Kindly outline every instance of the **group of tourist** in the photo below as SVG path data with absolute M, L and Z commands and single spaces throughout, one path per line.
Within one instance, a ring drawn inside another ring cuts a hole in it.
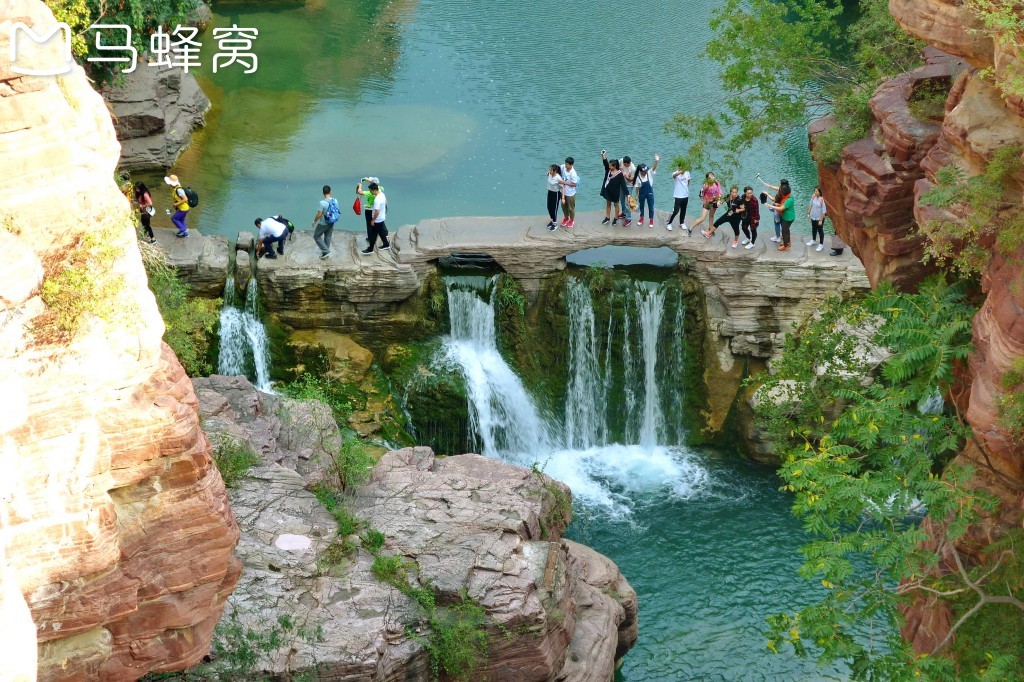
M 672 173 L 673 187 L 673 209 L 666 223 L 667 230 L 671 231 L 678 215 L 679 227 L 689 234 L 707 220 L 707 227 L 699 233 L 709 240 L 723 224 L 729 224 L 733 232 L 732 248 L 752 249 L 756 245 L 760 220 L 760 206 L 764 205 L 773 218 L 775 234 L 769 240 L 778 243 L 777 251 L 788 251 L 791 247 L 791 227 L 796 218 L 795 200 L 789 180 L 781 179 L 778 185 L 772 185 L 756 176 L 765 188 L 774 191 L 773 196 L 763 190 L 758 197 L 751 186 L 732 186 L 727 195 L 713 173 L 707 172 L 699 193 L 702 209 L 700 217 L 690 226 L 686 222 L 691 175 L 681 161 Z M 661 157 L 656 153 L 651 167 L 643 163 L 635 165 L 629 156 L 609 160 L 605 149 L 600 153 L 605 172 L 599 195 L 605 200 L 605 215 L 601 224 L 631 226 L 633 219 L 633 210 L 639 208 L 637 225 L 654 227 L 654 179 Z M 550 219 L 546 227 L 551 231 L 575 226 L 575 200 L 579 182 L 573 157 L 567 157 L 563 165 L 550 164 L 547 174 L 547 211 Z M 819 188 L 815 187 L 806 213 L 812 228 L 812 238 L 806 243 L 820 251 L 824 248 L 824 221 L 827 216 L 827 207 Z M 845 247 L 835 239 L 831 255 L 840 255 Z M 557 220 L 559 205 L 564 213 L 561 222 Z M 716 215 L 723 207 L 725 212 L 716 219 Z
M 667 230 L 671 231 L 678 215 L 678 224 L 688 235 L 706 221 L 707 227 L 699 233 L 709 240 L 722 225 L 729 224 L 733 233 L 732 248 L 752 249 L 756 245 L 763 204 L 772 216 L 775 234 L 769 240 L 778 243 L 778 252 L 791 249 L 791 227 L 796 218 L 795 202 L 789 180 L 783 179 L 775 186 L 755 176 L 774 196 L 763 190 L 758 197 L 750 185 L 741 190 L 734 184 L 727 195 L 713 173 L 707 172 L 698 195 L 703 209 L 698 219 L 689 226 L 686 222 L 691 176 L 683 163 L 678 163 L 673 173 L 673 209 L 666 223 Z M 631 226 L 634 208 L 638 210 L 637 225 L 654 227 L 654 179 L 661 159 L 657 153 L 651 166 L 642 163 L 635 165 L 630 156 L 610 160 L 603 149 L 600 156 L 605 170 L 600 195 L 605 201 L 605 214 L 601 224 Z M 356 184 L 353 211 L 365 217 L 367 246 L 360 251 L 361 256 L 391 249 L 386 225 L 387 200 L 378 177 L 364 177 Z M 550 164 L 547 175 L 548 229 L 574 228 L 576 196 L 580 180 L 575 168 L 575 159 L 570 156 L 561 164 Z M 341 217 L 340 207 L 328 184 L 322 187 L 323 196 L 312 224 L 314 240 L 323 259 L 330 258 L 334 226 Z M 256 255 L 274 258 L 284 254 L 284 245 L 295 229 L 291 221 L 279 215 L 254 220 L 258 231 Z M 175 210 L 171 218 L 179 238 L 188 237 L 187 213 L 199 200 L 191 188 L 183 188 L 176 175 L 168 175 L 163 179 L 171 188 L 171 203 Z M 824 247 L 824 220 L 828 216 L 827 207 L 819 188 L 815 186 L 807 211 L 813 234 L 807 244 L 821 251 Z M 130 193 L 137 209 L 148 241 L 155 242 L 150 219 L 155 212 L 151 193 L 144 183 L 138 181 Z M 841 255 L 844 245 L 836 240 L 830 255 Z M 559 207 L 564 217 L 558 222 Z M 719 209 L 725 210 L 716 220 Z

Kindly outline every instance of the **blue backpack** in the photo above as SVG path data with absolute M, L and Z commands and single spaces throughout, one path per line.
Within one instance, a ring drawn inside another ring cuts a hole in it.
M 340 218 L 340 208 L 336 199 L 331 198 L 327 200 L 328 204 L 326 209 L 323 213 L 323 218 L 326 224 L 330 225 L 336 223 Z

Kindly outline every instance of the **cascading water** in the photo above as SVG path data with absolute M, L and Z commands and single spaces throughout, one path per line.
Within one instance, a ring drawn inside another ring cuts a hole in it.
M 544 417 L 522 382 L 497 350 L 492 282 L 485 277 L 451 277 L 446 280 L 452 335 L 445 340 L 444 358 L 458 366 L 466 381 L 472 434 L 483 454 L 527 465 L 539 462 L 547 473 L 569 485 L 578 500 L 617 515 L 628 512 L 632 493 L 646 493 L 667 489 L 681 497 L 688 497 L 707 483 L 704 469 L 668 439 L 670 430 L 678 437 L 680 429 L 666 429 L 661 402 L 665 394 L 680 390 L 681 383 L 669 384 L 678 375 L 663 368 L 681 355 L 679 330 L 664 334 L 667 288 L 651 283 L 629 281 L 624 289 L 614 291 L 605 330 L 600 325 L 589 289 L 581 282 L 570 277 L 565 295 L 569 324 L 568 377 L 563 424 Z
M 260 319 L 258 307 L 258 288 L 256 277 L 250 277 L 242 307 L 238 307 L 236 299 L 236 286 L 234 276 L 229 276 L 225 284 L 224 301 L 220 317 L 220 339 L 218 373 L 225 375 L 247 375 L 259 390 L 271 393 L 269 343 L 265 326 Z

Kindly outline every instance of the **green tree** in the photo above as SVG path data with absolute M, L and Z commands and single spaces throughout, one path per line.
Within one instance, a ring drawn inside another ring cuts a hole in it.
M 921 65 L 920 43 L 902 32 L 888 12 L 888 0 L 860 0 L 859 16 L 849 27 L 841 0 L 725 0 L 714 13 L 710 23 L 714 34 L 704 54 L 721 68 L 723 98 L 707 114 L 679 113 L 666 126 L 689 143 L 686 157 L 691 164 L 702 165 L 713 157 L 719 165 L 736 166 L 740 155 L 755 141 L 763 139 L 781 144 L 789 131 L 827 113 L 837 112 L 839 122 L 816 152 L 827 162 L 836 160 L 843 145 L 866 134 L 870 120 L 867 102 L 880 81 Z
M 886 284 L 859 302 L 828 300 L 817 315 L 787 337 L 782 355 L 758 390 L 758 414 L 783 460 L 779 474 L 794 497 L 793 510 L 813 538 L 804 548 L 800 576 L 821 583 L 826 594 L 818 604 L 770 618 L 769 650 L 788 642 L 799 656 L 815 653 L 821 663 L 846 660 L 855 680 L 934 679 L 1006 679 L 1017 662 L 1005 652 L 995 651 L 989 667 L 964 670 L 946 656 L 917 656 L 900 637 L 900 607 L 918 596 L 946 599 L 975 592 L 978 608 L 988 603 L 1020 604 L 1010 588 L 994 583 L 995 568 L 1015 563 L 998 556 L 990 566 L 974 565 L 961 556 L 955 545 L 973 523 L 994 510 L 995 500 L 967 485 L 974 468 L 952 462 L 971 435 L 969 426 L 940 399 L 954 384 L 954 370 L 971 351 L 971 321 L 976 310 L 967 299 L 965 283 L 950 286 L 935 278 L 924 283 L 917 294 L 899 294 Z M 939 556 L 954 556 L 957 569 L 949 574 L 940 567 Z M 953 629 L 963 626 L 977 611 L 972 603 Z M 937 521 L 926 529 L 920 522 L 925 512 Z M 945 639 L 935 653 L 945 652 L 952 638 Z
M 169 32 L 179 24 L 185 25 L 194 17 L 200 0 L 119 0 L 115 3 L 104 0 L 44 0 L 57 20 L 66 22 L 70 27 L 73 38 L 73 54 L 95 80 L 102 82 L 112 79 L 120 70 L 120 64 L 92 63 L 85 61 L 91 56 L 100 56 L 96 48 L 94 34 L 87 29 L 95 23 L 111 24 L 123 24 L 131 27 L 133 43 L 140 55 L 150 49 L 150 37 L 160 26 Z

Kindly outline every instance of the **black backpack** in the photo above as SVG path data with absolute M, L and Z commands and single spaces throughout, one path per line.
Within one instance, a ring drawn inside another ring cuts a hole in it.
M 190 207 L 196 207 L 199 203 L 199 198 L 197 193 L 190 187 L 185 187 L 184 191 L 189 208 Z
M 286 226 L 288 232 L 290 233 L 294 231 L 295 227 L 293 223 L 288 219 L 281 215 L 273 216 L 273 219 L 279 222 Z

